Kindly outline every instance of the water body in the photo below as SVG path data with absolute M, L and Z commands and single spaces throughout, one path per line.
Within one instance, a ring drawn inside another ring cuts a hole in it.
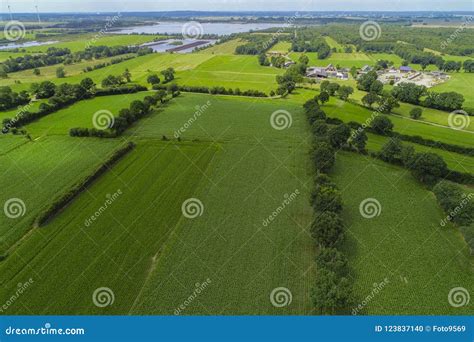
M 206 23 L 200 23 L 202 30 L 201 34 L 209 34 L 228 35 L 234 33 L 239 33 L 260 30 L 277 27 L 289 27 L 289 25 L 284 23 Z M 192 22 L 158 22 L 157 24 L 151 25 L 139 26 L 121 29 L 114 31 L 115 34 L 138 34 L 142 33 L 153 34 L 162 34 L 166 33 L 173 34 L 179 34 L 183 33 L 183 28 L 196 27 Z
M 180 51 L 176 51 L 176 53 L 188 53 L 192 52 L 195 48 L 207 46 L 215 44 L 216 40 L 208 39 L 171 39 L 167 40 L 143 44 L 142 46 L 146 46 L 152 48 L 156 52 L 168 52 L 175 49 Z M 173 42 L 180 42 L 183 44 L 173 44 Z
M 30 42 L 18 43 L 11 43 L 3 45 L 0 45 L 0 50 L 6 50 L 20 48 L 34 47 L 35 46 L 49 45 L 57 43 L 59 41 L 47 41 L 43 42 L 33 41 L 28 41 Z

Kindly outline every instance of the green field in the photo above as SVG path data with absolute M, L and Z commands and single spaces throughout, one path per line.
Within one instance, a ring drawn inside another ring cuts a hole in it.
M 235 53 L 235 49 L 240 45 L 244 44 L 245 42 L 244 40 L 240 39 L 234 39 L 229 41 L 228 41 L 221 44 L 218 44 L 205 49 L 201 51 L 201 53 L 208 54 L 212 54 L 219 55 L 224 54 L 231 55 Z
M 3 276 L 0 298 L 7 296 L 22 280 L 32 277 L 43 285 L 33 287 L 10 308 L 10 313 L 64 313 L 105 314 L 150 313 L 173 314 L 174 309 L 190 295 L 196 283 L 211 279 L 213 287 L 185 311 L 191 313 L 306 314 L 312 311 L 310 296 L 313 273 L 314 248 L 307 229 L 313 215 L 308 202 L 311 181 L 307 154 L 308 138 L 300 106 L 272 101 L 185 94 L 171 102 L 166 110 L 141 121 L 128 136 L 138 142 L 137 148 L 94 184 L 48 225 L 32 232 L 0 267 Z M 196 106 L 209 102 L 209 107 L 186 132 L 181 143 L 160 142 L 162 134 L 170 135 L 193 115 Z M 116 303 L 105 310 L 95 307 L 90 299 L 93 291 L 102 285 L 114 290 Z M 273 307 L 269 300 L 269 293 L 280 285 L 289 288 L 293 296 L 292 306 L 280 309 Z M 198 198 L 204 205 L 203 215 L 193 220 L 182 217 L 181 204 L 189 197 Z M 270 115 L 278 109 L 285 109 L 294 115 L 291 127 L 281 131 L 271 128 Z M 84 227 L 84 220 L 98 210 L 108 194 L 115 193 L 119 188 L 124 194 L 89 227 Z M 266 228 L 262 223 L 288 195 L 298 190 L 301 195 Z M 66 291 L 60 284 L 66 280 L 69 284 Z
M 25 126 L 26 129 L 34 138 L 46 135 L 69 135 L 70 128 L 94 128 L 93 119 L 95 113 L 102 110 L 110 111 L 115 117 L 122 108 L 128 108 L 131 102 L 135 100 L 141 100 L 145 97 L 152 94 L 152 92 L 140 92 L 134 94 L 118 95 L 98 97 L 92 99 L 80 101 L 70 106 L 46 116 Z
M 102 161 L 109 154 L 118 146 L 119 142 L 115 141 L 99 141 L 95 139 L 77 139 L 47 137 L 37 141 L 24 143 L 25 137 L 15 137 L 16 141 L 9 141 L 9 150 L 4 150 L 3 144 L 0 159 L 2 167 L 2 176 L 0 180 L 0 185 L 2 189 L 0 202 L 4 203 L 10 198 L 20 198 L 24 203 L 26 208 L 24 216 L 14 219 L 0 214 L 0 254 L 2 254 L 32 228 L 34 220 L 40 211 L 44 209 L 50 201 L 61 195 L 67 189 L 94 170 Z M 0 142 L 5 143 L 4 138 Z
M 445 91 L 446 92 L 454 91 L 464 95 L 465 100 L 464 107 L 474 108 L 474 99 L 472 95 L 474 91 L 472 91 L 474 79 L 474 73 L 468 73 L 461 72 L 457 73 L 450 73 L 450 80 L 442 84 L 436 86 L 431 89 L 434 91 L 441 92 Z
M 270 48 L 270 51 L 283 53 L 285 54 L 289 52 L 292 46 L 290 42 L 282 41 L 280 42 L 279 42 Z
M 440 149 L 432 148 L 425 146 L 408 142 L 403 142 L 403 145 L 408 146 L 413 146 L 417 152 L 421 153 L 424 152 L 428 152 L 435 153 L 441 156 L 446 162 L 451 170 L 466 173 L 472 173 L 474 169 L 474 157 L 463 155 Z M 377 152 L 381 150 L 381 148 L 388 140 L 388 138 L 378 135 L 367 133 L 369 139 L 367 143 L 367 150 Z
M 240 88 L 241 90 L 252 89 L 263 91 L 267 93 L 277 88 L 275 76 L 284 72 L 284 70 L 280 69 L 260 66 L 256 56 L 245 56 L 241 55 L 237 56 L 222 55 L 220 56 L 215 56 L 199 65 L 194 69 L 177 73 L 177 81 L 179 84 L 195 86 L 223 86 L 227 88 Z
M 340 152 L 338 158 L 334 178 L 343 192 L 344 208 L 343 217 L 347 226 L 345 249 L 350 258 L 358 303 L 371 294 L 375 284 L 382 283 L 386 277 L 389 282 L 367 305 L 363 313 L 375 315 L 399 315 L 428 314 L 432 315 L 453 314 L 459 315 L 472 313 L 473 304 L 454 309 L 448 302 L 448 293 L 453 287 L 461 286 L 471 290 L 474 282 L 473 261 L 469 255 L 468 248 L 459 231 L 451 226 L 443 228 L 439 225 L 444 215 L 430 192 L 419 185 L 406 170 L 366 157 Z M 381 209 L 380 216 L 370 219 L 362 217 L 359 211 L 359 203 L 368 198 L 374 198 L 379 201 Z

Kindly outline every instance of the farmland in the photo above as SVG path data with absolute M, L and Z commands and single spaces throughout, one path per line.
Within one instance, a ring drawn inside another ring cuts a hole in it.
M 434 57 L 460 62 L 473 58 L 467 45 L 459 54 L 451 44 L 442 54 L 434 47 L 449 34 L 441 29 L 425 28 L 434 34 L 401 25 L 382 25 L 384 41 L 372 43 L 362 39 L 355 24 L 327 24 L 304 17 L 303 25 L 228 34 L 216 45 L 178 53 L 126 49 L 125 55 L 101 54 L 11 70 L 3 69 L 0 117 L 4 130 L 0 137 L 1 204 L 6 215 L 0 215 L 0 302 L 7 302 L 20 284 L 33 278 L 33 285 L 4 310 L 9 314 L 62 315 L 291 315 L 348 314 L 360 303 L 365 303 L 357 315 L 411 315 L 416 314 L 467 315 L 472 312 L 472 302 L 457 308 L 446 299 L 451 289 L 460 286 L 474 292 L 473 247 L 463 227 L 455 221 L 441 224 L 446 215 L 434 187 L 447 178 L 469 198 L 474 185 L 474 121 L 471 117 L 452 113 L 454 109 L 469 112 L 474 108 L 469 63 L 458 71 L 446 70 L 446 82 L 429 89 L 415 101 L 395 97 L 394 84 L 376 84 L 377 72 L 368 87 L 363 86 L 366 65 L 386 71 L 392 66 L 408 65 L 419 71 L 427 58 L 426 71 L 446 67 L 433 61 Z M 137 45 L 164 38 L 164 32 L 131 35 L 92 32 L 104 25 L 104 19 L 85 16 L 80 23 L 58 14 L 61 19 L 55 28 L 31 29 L 23 41 L 34 40 L 34 31 L 58 43 L 0 52 L 0 64 L 7 58 L 42 53 L 50 47 L 67 48 L 73 52 L 84 51 L 88 45 L 111 47 Z M 130 19 L 126 14 L 116 29 L 140 24 L 153 26 L 159 19 L 143 13 Z M 326 273 L 344 281 L 327 285 L 336 291 L 340 302 L 317 290 Z M 380 205 L 378 216 L 368 218 L 361 214 L 361 202 L 374 198 Z M 113 304 L 102 306 L 91 300 L 96 290 L 106 287 L 113 295 Z M 321 260 L 324 252 L 333 253 L 345 270 L 326 270 Z M 103 130 L 94 123 L 94 115 L 102 110 L 111 114 L 113 122 Z M 289 299 L 285 306 L 275 305 L 271 293 L 283 287 Z M 333 65 L 337 72 L 312 75 L 310 67 Z M 464 95 L 464 102 L 448 94 L 427 102 L 430 93 L 455 92 Z M 7 213 L 7 204 L 13 199 L 19 203 L 20 215 Z M 365 300 L 377 283 L 388 283 L 373 299 Z M 219 39 L 215 33 L 201 32 L 199 39 Z M 453 127 L 453 118 L 466 120 L 462 127 Z M 334 219 L 319 229 L 325 213 Z M 117 56 L 130 58 L 107 66 Z M 227 26 L 249 24 L 242 18 Z M 385 124 L 384 131 L 374 123 L 376 119 Z M 178 41 L 181 33 L 166 33 Z M 386 110 L 384 101 L 392 101 L 394 106 Z M 423 110 L 418 118 L 412 113 L 415 108 Z M 366 104 L 368 93 L 376 99 Z M 322 238 L 317 229 L 328 230 Z

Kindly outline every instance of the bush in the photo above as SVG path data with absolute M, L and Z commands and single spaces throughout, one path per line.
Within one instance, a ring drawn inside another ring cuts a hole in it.
M 347 273 L 348 269 L 348 261 L 346 256 L 341 252 L 334 248 L 326 248 L 324 247 L 319 249 L 317 253 L 316 260 L 317 269 L 326 269 L 331 271 L 339 275 L 343 275 Z
M 474 204 L 471 200 L 474 196 L 474 192 L 466 196 L 462 188 L 456 184 L 448 181 L 440 181 L 433 189 L 439 204 L 447 215 L 447 220 L 455 223 L 459 225 L 469 225 L 474 222 Z
M 330 170 L 334 166 L 335 162 L 335 152 L 329 144 L 324 142 L 320 142 L 315 146 L 313 154 L 313 160 L 315 164 L 316 169 L 322 172 L 326 172 Z
M 313 206 L 316 211 L 329 211 L 333 212 L 338 213 L 342 210 L 342 197 L 339 191 L 335 187 L 325 186 L 317 186 L 312 193 L 311 201 Z
M 448 171 L 447 165 L 443 159 L 443 158 L 436 154 L 432 153 L 419 153 L 414 155 L 414 160 L 412 166 L 412 171 L 414 176 L 420 181 L 428 185 L 434 185 L 438 179 L 443 177 L 447 175 Z
M 393 128 L 393 124 L 390 119 L 383 115 L 379 115 L 373 119 L 371 126 L 374 131 L 378 134 L 383 135 L 388 135 L 392 132 Z
M 316 278 L 316 283 L 312 295 L 313 303 L 320 314 L 346 314 L 353 302 L 351 285 L 349 280 L 344 277 L 340 277 L 334 272 L 323 268 L 323 269 L 318 270 L 318 274 Z
M 311 229 L 311 233 L 321 247 L 332 247 L 336 246 L 341 243 L 344 239 L 344 226 L 342 220 L 338 214 L 330 211 L 320 212 L 317 216 L 312 225 Z

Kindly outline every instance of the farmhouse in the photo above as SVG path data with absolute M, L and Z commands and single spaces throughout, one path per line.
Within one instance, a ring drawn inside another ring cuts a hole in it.
M 343 70 L 338 70 L 334 65 L 330 64 L 326 67 L 310 67 L 307 69 L 306 76 L 312 78 L 337 78 L 342 80 L 346 80 L 350 78 L 349 77 L 348 72 L 347 72 Z

